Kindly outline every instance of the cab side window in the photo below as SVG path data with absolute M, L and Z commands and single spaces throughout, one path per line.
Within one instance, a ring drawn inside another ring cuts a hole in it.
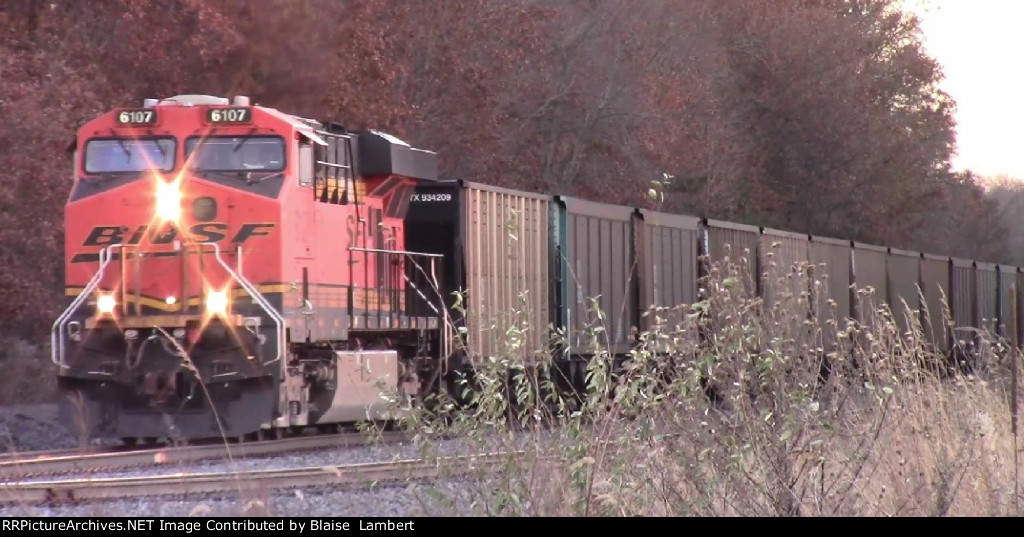
M 314 161 L 313 148 L 309 142 L 299 142 L 298 163 L 299 168 L 298 172 L 299 184 L 302 186 L 308 186 L 312 185 L 314 176 Z
M 318 145 L 315 149 L 314 170 L 316 199 L 324 203 L 345 205 L 349 203 L 350 189 L 355 187 L 353 164 L 353 151 L 351 135 L 338 132 L 316 131 L 326 141 L 327 145 L 323 146 Z

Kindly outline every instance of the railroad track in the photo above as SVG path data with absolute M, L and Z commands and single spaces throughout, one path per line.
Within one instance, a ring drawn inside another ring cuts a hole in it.
M 92 479 L 87 478 L 40 482 L 10 483 L 0 485 L 0 503 L 29 505 L 78 503 L 99 500 L 149 496 L 174 496 L 235 491 L 241 492 L 300 487 L 332 487 L 374 484 L 378 485 L 465 475 L 477 472 L 488 472 L 497 469 L 511 457 L 523 456 L 525 452 L 520 451 L 427 459 L 417 459 L 348 465 L 256 470 L 239 472 L 172 474 L 152 476 Z
M 43 458 L 69 456 L 79 455 L 90 452 L 89 449 L 74 448 L 68 449 L 46 450 L 17 452 L 10 452 L 0 453 L 0 467 L 11 462 L 22 460 L 29 460 Z M 107 448 L 97 448 L 103 451 L 107 451 Z M 97 449 L 96 447 L 91 449 Z
M 410 435 L 400 432 L 384 432 L 377 435 L 369 435 L 362 433 L 346 433 L 290 437 L 280 439 L 234 444 L 218 443 L 138 449 L 127 449 L 120 447 L 89 453 L 78 450 L 64 450 L 6 455 L 0 459 L 0 479 L 5 481 L 78 472 L 93 473 L 139 467 L 177 464 L 232 457 L 250 457 L 330 448 L 363 446 L 373 443 L 390 444 L 408 440 Z

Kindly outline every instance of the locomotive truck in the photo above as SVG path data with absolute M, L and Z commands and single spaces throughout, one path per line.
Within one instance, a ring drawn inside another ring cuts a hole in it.
M 809 292 L 805 316 L 822 327 L 831 316 L 869 324 L 884 303 L 904 331 L 917 321 L 935 351 L 952 355 L 979 341 L 975 327 L 1006 337 L 1024 335 L 1021 322 L 1013 324 L 1013 288 L 1024 282 L 1020 268 L 740 224 L 438 177 L 437 155 L 376 130 L 350 131 L 335 122 L 314 120 L 251 104 L 247 97 L 180 95 L 102 114 L 76 131 L 73 181 L 65 215 L 67 307 L 54 323 L 51 342 L 62 392 L 61 415 L 70 427 L 132 443 L 141 438 L 276 437 L 310 427 L 329 429 L 392 416 L 394 398 L 407 407 L 443 390 L 458 397 L 456 382 L 482 357 L 552 357 L 561 389 L 582 391 L 595 332 L 602 347 L 621 363 L 654 318 L 643 311 L 698 302 L 708 262 L 745 260 L 745 293 L 769 302 L 781 291 Z M 950 308 L 952 327 L 942 319 L 945 304 Z M 834 344 L 824 327 L 822 346 Z

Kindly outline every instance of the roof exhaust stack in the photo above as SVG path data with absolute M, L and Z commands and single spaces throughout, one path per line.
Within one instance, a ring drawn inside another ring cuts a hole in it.
M 152 98 L 146 98 L 148 99 L 144 99 L 144 103 L 143 104 L 144 108 L 152 108 L 156 106 L 158 102 L 158 99 Z
M 250 98 L 247 96 L 242 96 L 240 95 L 233 98 L 233 105 L 238 106 L 250 106 Z

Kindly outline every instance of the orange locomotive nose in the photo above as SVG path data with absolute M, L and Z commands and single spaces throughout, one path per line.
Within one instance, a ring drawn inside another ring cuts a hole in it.
M 261 259 L 258 254 L 274 252 L 273 242 L 263 249 L 250 246 L 272 240 L 277 227 L 277 206 L 273 199 L 259 198 L 235 206 L 237 194 L 230 185 L 182 174 L 171 183 L 159 178 L 132 181 L 109 195 L 88 197 L 68 208 L 69 218 L 86 225 L 69 230 L 69 275 L 75 280 L 88 281 L 96 271 L 102 251 L 112 261 L 99 282 L 99 288 L 116 296 L 124 315 L 143 315 L 149 313 L 198 314 L 218 290 L 237 288 L 236 275 L 242 271 L 244 251 L 256 252 L 247 269 L 270 274 L 260 279 L 280 280 L 274 274 L 274 261 Z M 222 296 L 215 294 L 213 303 L 221 314 L 227 309 Z M 120 225 L 107 225 L 111 220 L 124 222 Z

